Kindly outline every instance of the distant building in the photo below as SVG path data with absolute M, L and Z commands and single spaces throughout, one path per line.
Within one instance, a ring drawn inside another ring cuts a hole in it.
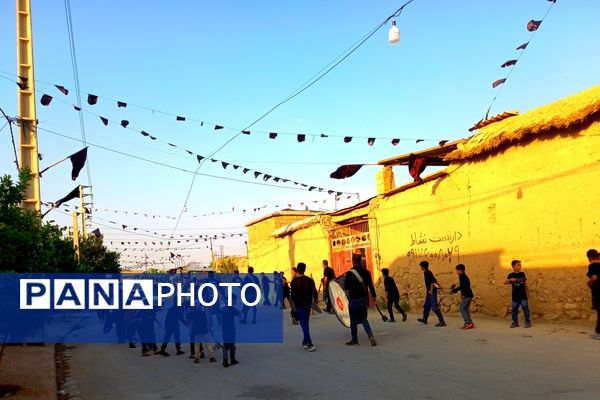
M 209 263 L 201 262 L 189 262 L 185 266 L 178 268 L 182 272 L 187 272 L 204 273 L 211 272 L 213 271 Z

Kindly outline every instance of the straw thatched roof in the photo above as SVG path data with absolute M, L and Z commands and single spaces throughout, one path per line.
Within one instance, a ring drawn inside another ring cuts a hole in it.
M 273 237 L 280 238 L 291 234 L 299 230 L 321 223 L 323 220 L 323 215 L 315 215 L 292 223 L 291 223 L 275 230 L 272 234 Z
M 444 159 L 448 161 L 467 159 L 488 153 L 500 147 L 521 141 L 527 138 L 537 136 L 544 136 L 556 133 L 560 130 L 565 130 L 600 117 L 600 84 L 584 91 L 530 111 L 523 114 L 514 116 L 486 126 L 481 129 L 473 137 L 463 144 L 459 144 L 456 150 L 446 155 Z

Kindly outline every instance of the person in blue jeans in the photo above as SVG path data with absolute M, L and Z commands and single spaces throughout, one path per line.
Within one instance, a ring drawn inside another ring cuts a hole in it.
M 300 262 L 297 266 L 297 275 L 291 280 L 291 299 L 296 312 L 297 318 L 303 333 L 303 340 L 302 342 L 303 348 L 309 352 L 312 352 L 316 350 L 316 346 L 312 343 L 309 327 L 309 321 L 312 303 L 318 301 L 318 293 L 313 279 L 304 275 L 306 268 L 306 263 Z
M 364 267 L 361 254 L 353 254 L 352 257 L 353 268 L 348 271 L 345 275 L 345 291 L 348 292 L 351 335 L 351 340 L 345 345 L 358 345 L 357 330 L 358 324 L 362 324 L 372 346 L 378 345 L 374 338 L 373 333 L 368 320 L 369 291 L 372 297 L 376 302 L 376 295 L 372 279 L 369 271 Z
M 510 328 L 515 328 L 519 326 L 518 319 L 518 310 L 520 306 L 523 310 L 525 322 L 524 328 L 531 328 L 530 313 L 528 303 L 528 292 L 526 284 L 526 277 L 524 272 L 521 272 L 522 265 L 520 260 L 512 260 L 511 265 L 513 269 L 513 272 L 509 274 L 505 283 L 512 285 L 512 323 Z
M 419 264 L 424 275 L 426 292 L 426 296 L 423 308 L 423 317 L 416 320 L 426 325 L 428 322 L 428 317 L 431 310 L 435 313 L 438 318 L 438 323 L 434 326 L 439 327 L 445 327 L 446 325 L 442 314 L 439 308 L 437 297 L 437 290 L 441 288 L 433 274 L 429 269 L 429 261 L 421 261 Z

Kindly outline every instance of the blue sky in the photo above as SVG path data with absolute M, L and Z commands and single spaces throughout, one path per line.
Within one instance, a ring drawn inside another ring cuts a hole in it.
M 207 155 L 236 134 L 231 130 L 213 131 L 214 124 L 243 129 L 397 9 L 403 2 L 324 1 L 219 1 L 149 1 L 71 0 L 81 91 L 146 107 L 117 108 L 114 103 L 102 97 L 94 107 L 84 103 L 84 109 L 116 121 L 127 119 L 134 130 L 145 130 L 162 140 Z M 530 38 L 526 21 L 542 18 L 550 3 L 544 0 L 489 2 L 471 0 L 452 2 L 414 0 L 398 19 L 402 42 L 389 45 L 386 25 L 325 78 L 251 128 L 252 134 L 239 136 L 214 157 L 276 176 L 345 192 L 358 192 L 362 200 L 374 195 L 376 167 L 364 167 L 355 177 L 340 182 L 328 176 L 341 163 L 367 163 L 435 145 L 439 140 L 467 137 L 470 125 L 482 118 L 495 93 L 490 84 L 508 73 L 499 65 L 519 55 L 515 48 Z M 597 84 L 600 67 L 599 25 L 600 3 L 594 0 L 568 1 L 557 1 L 514 70 L 490 113 L 512 110 L 525 111 Z M 89 147 L 96 222 L 115 228 L 100 227 L 113 248 L 143 248 L 142 244 L 121 246 L 120 241 L 154 241 L 122 231 L 120 224 L 169 235 L 176 221 L 160 218 L 132 216 L 130 212 L 179 216 L 193 175 Z M 176 235 L 243 232 L 245 223 L 277 208 L 196 218 L 191 216 L 232 209 L 251 209 L 265 205 L 307 204 L 313 209 L 333 207 L 332 195 L 197 177 Z M 45 81 L 74 88 L 63 0 L 32 0 L 36 82 L 39 127 L 81 140 L 78 114 L 68 105 L 75 102 L 74 92 L 65 97 Z M 189 154 L 114 124 L 104 127 L 97 116 L 83 113 L 88 142 L 193 171 L 199 165 Z M 4 1 L 0 5 L 0 75 L 9 78 L 16 70 L 14 2 Z M 80 143 L 40 130 L 41 168 L 82 148 Z M 42 180 L 43 201 L 55 201 L 76 186 L 69 176 L 70 166 L 66 163 L 46 173 Z M 339 138 L 309 138 L 298 144 L 294 135 L 280 135 L 275 141 L 256 131 L 402 138 L 397 147 L 382 139 L 370 148 L 362 138 L 346 144 Z M 9 130 L 0 131 L 0 173 L 15 175 Z M 8 115 L 16 115 L 16 84 L 0 77 L 0 105 Z M 254 182 L 253 177 L 208 162 L 199 172 Z M 244 238 L 217 240 L 215 247 L 227 254 L 244 254 Z M 211 253 L 191 243 L 178 244 L 192 249 L 174 251 L 189 260 L 208 261 Z M 179 122 L 152 109 L 212 123 Z M 169 250 L 157 251 L 148 245 L 149 260 L 168 256 Z M 66 225 L 71 218 L 53 210 L 48 217 Z M 49 108 L 38 104 L 42 92 L 55 96 Z M 409 182 L 407 171 L 396 169 L 396 183 Z M 77 182 L 88 184 L 85 169 Z M 343 197 L 340 207 L 357 201 Z M 432 139 L 416 145 L 414 138 Z M 129 211 L 127 215 L 102 209 Z M 143 255 L 142 251 L 123 253 Z

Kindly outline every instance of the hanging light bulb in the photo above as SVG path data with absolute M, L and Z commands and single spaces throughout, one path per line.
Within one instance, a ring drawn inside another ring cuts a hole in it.
M 393 44 L 398 43 L 400 40 L 400 31 L 398 27 L 397 28 L 395 19 L 392 19 L 392 26 L 389 31 L 388 36 L 388 41 Z

